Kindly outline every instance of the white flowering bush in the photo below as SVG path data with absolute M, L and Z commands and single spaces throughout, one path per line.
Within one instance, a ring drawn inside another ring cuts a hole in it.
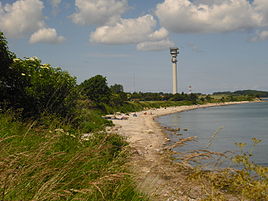
M 77 96 L 75 92 L 76 83 L 76 79 L 68 74 L 70 73 L 62 71 L 61 68 L 54 68 L 47 64 L 42 64 L 40 59 L 36 57 L 31 57 L 23 59 L 15 58 L 14 57 L 12 65 L 9 68 L 10 71 L 8 84 L 11 86 L 9 91 L 6 93 L 8 94 L 7 99 L 12 106 L 16 108 L 22 108 L 24 109 L 23 113 L 28 116 L 38 115 L 42 113 L 54 114 L 58 114 L 61 116 L 65 116 L 71 113 L 72 108 L 73 109 Z

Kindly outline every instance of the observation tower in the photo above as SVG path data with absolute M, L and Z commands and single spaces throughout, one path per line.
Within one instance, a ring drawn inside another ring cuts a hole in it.
M 179 48 L 175 47 L 171 47 L 173 48 L 170 48 L 170 53 L 172 57 L 171 60 L 172 64 L 173 78 L 173 88 L 172 93 L 174 94 L 178 93 L 177 75 L 177 56 L 179 53 Z

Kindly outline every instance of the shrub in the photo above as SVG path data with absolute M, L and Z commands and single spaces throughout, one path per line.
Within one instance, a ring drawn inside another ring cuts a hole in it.
M 19 59 L 17 58 L 13 59 L 13 62 L 10 67 L 9 79 L 6 83 L 6 93 L 4 94 L 4 98 L 8 103 L 10 107 L 17 108 L 22 108 L 25 110 L 23 112 L 24 116 L 36 116 L 41 114 L 41 113 L 58 114 L 64 117 L 72 113 L 75 103 L 75 99 L 77 98 L 76 83 L 76 79 L 68 74 L 69 73 L 63 71 L 59 68 L 53 68 L 48 64 L 41 64 L 41 61 L 35 57 L 31 57 L 33 58 Z

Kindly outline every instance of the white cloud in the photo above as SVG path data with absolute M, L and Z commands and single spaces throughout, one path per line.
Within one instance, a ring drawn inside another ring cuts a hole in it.
M 61 0 L 49 0 L 51 1 L 51 5 L 55 8 L 58 7 L 61 2 Z
M 146 51 L 156 51 L 165 50 L 175 45 L 173 42 L 168 39 L 164 39 L 166 40 L 154 41 L 148 41 L 137 44 L 137 50 Z
M 207 0 L 203 1 L 199 0 L 194 1 L 186 0 L 165 0 L 164 2 L 157 5 L 155 12 L 160 21 L 161 25 L 171 31 L 179 33 L 196 33 L 219 32 L 223 32 L 262 27 L 268 25 L 268 0 L 256 0 L 252 3 L 250 3 L 246 0 Z
M 264 30 L 264 31 L 257 32 L 256 36 L 252 38 L 251 39 L 252 42 L 263 41 L 264 40 L 268 40 L 268 30 Z
M 114 25 L 109 25 L 98 27 L 95 32 L 92 32 L 90 36 L 90 41 L 93 42 L 101 43 L 106 44 L 133 44 L 147 40 L 150 34 L 152 34 L 156 25 L 156 20 L 150 15 L 146 15 L 141 17 L 132 19 L 120 19 L 120 22 L 119 22 Z
M 53 43 L 51 44 L 62 43 L 64 41 L 64 37 L 62 36 L 58 36 L 58 35 L 55 29 L 51 28 L 43 28 L 31 35 L 29 42 L 32 43 Z
M 262 23 L 267 26 L 268 26 L 268 1 L 266 0 L 254 0 L 253 5 L 255 6 L 255 10 L 259 13 L 260 13 L 260 14 L 262 18 Z
M 157 22 L 152 15 L 145 15 L 137 18 L 127 19 L 120 19 L 120 21 L 114 25 L 107 25 L 98 27 L 95 32 L 90 33 L 90 41 L 98 43 L 114 45 L 127 44 L 137 44 L 137 50 L 147 51 L 151 51 L 164 50 L 175 44 L 168 39 L 168 31 L 163 27 L 158 30 L 154 30 L 156 29 Z
M 167 37 L 168 35 L 168 31 L 164 28 L 163 27 L 158 30 L 149 35 L 149 38 L 152 40 L 160 40 Z
M 45 23 L 44 23 L 43 19 L 42 10 L 44 7 L 42 1 L 38 0 L 19 0 L 11 4 L 6 4 L 4 5 L 0 4 L 0 25 L 1 29 L 5 34 L 8 37 L 21 37 L 28 33 L 34 32 L 35 31 L 43 27 Z
M 94 24 L 99 25 L 103 25 L 109 23 L 114 23 L 118 21 L 123 13 L 127 10 L 128 6 L 128 4 L 127 0 L 76 0 L 75 3 L 77 10 L 75 13 L 70 16 L 73 22 L 77 24 L 84 25 L 90 25 Z

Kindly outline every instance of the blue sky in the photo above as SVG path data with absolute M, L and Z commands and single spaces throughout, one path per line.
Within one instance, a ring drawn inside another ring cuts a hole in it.
M 0 0 L 0 30 L 4 32 L 9 42 L 10 49 L 16 53 L 18 57 L 38 56 L 43 62 L 62 67 L 76 77 L 79 82 L 98 74 L 106 76 L 109 84 L 119 83 L 123 85 L 126 91 L 133 91 L 172 92 L 172 71 L 169 52 L 169 46 L 178 46 L 180 50 L 178 61 L 179 91 L 187 92 L 190 84 L 195 92 L 210 93 L 216 91 L 247 89 L 268 90 L 268 0 L 249 1 L 245 0 L 138 0 L 68 0 Z

